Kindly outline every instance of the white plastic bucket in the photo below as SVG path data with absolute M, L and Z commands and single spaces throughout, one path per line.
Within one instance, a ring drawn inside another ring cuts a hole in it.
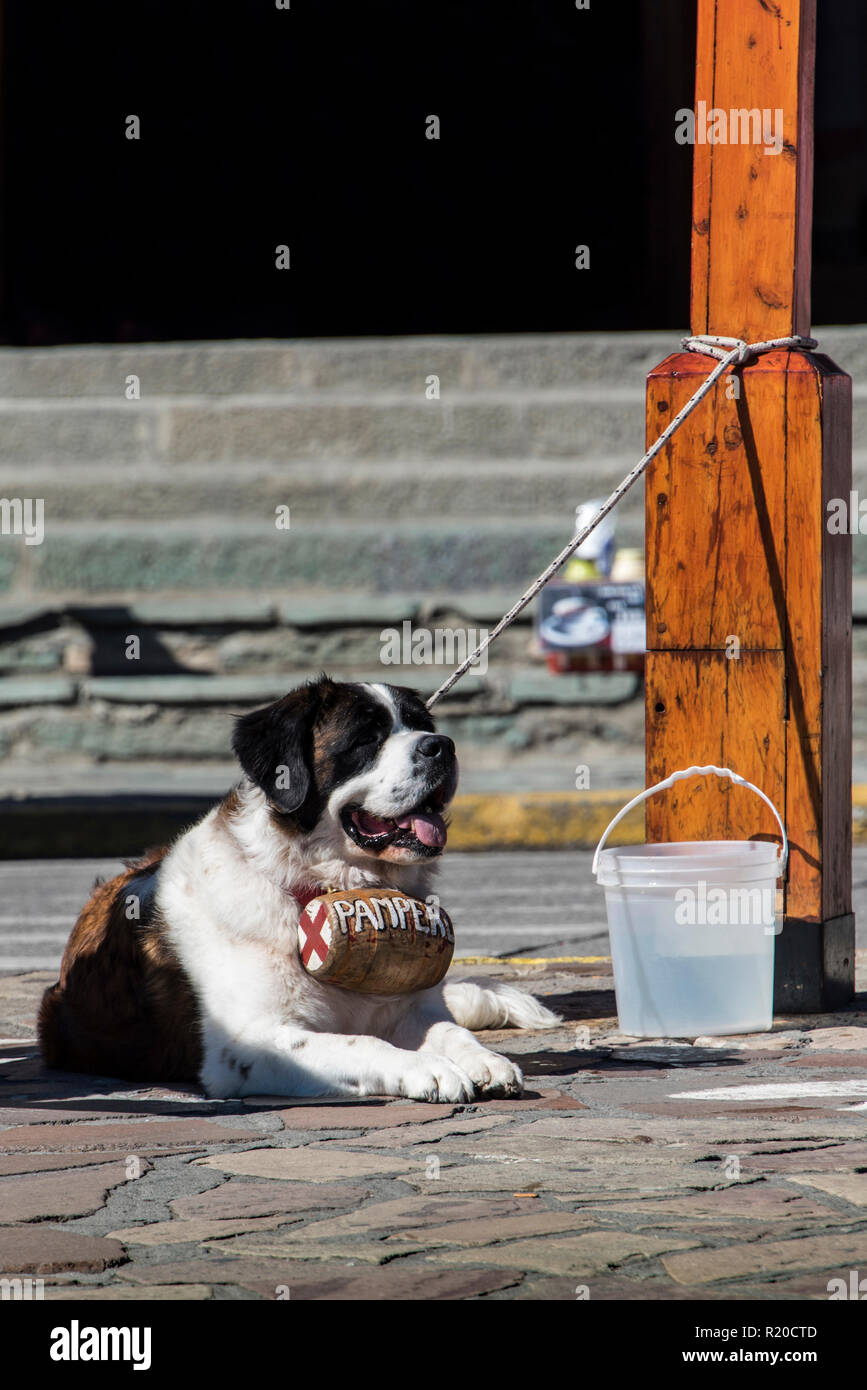
M 595 851 L 592 870 L 605 892 L 620 1030 L 638 1037 L 689 1037 L 766 1031 L 772 1026 L 774 938 L 782 923 L 776 905 L 776 880 L 785 873 L 788 851 L 786 832 L 777 810 L 762 791 L 726 767 L 698 766 L 679 771 L 632 799 L 609 824 Z M 609 834 L 624 816 L 651 795 L 687 777 L 713 774 L 726 777 L 756 793 L 773 811 L 782 833 L 782 848 L 765 841 L 676 842 L 604 849 Z

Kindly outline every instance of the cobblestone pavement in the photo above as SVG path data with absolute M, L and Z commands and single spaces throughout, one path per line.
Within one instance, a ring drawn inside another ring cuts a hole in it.
M 829 1281 L 867 1275 L 867 955 L 861 954 L 857 1005 L 834 1015 L 780 1018 L 770 1034 L 679 1043 L 630 1040 L 617 1033 L 610 962 L 462 967 L 461 974 L 495 974 L 536 990 L 565 1015 L 565 1025 L 539 1034 L 511 1030 L 481 1035 L 524 1067 L 526 1097 L 464 1105 L 425 1105 L 403 1101 L 292 1102 L 272 1096 L 214 1103 L 195 1090 L 46 1072 L 32 1043 L 33 1017 L 48 970 L 0 979 L 0 1268 L 5 1278 L 42 1278 L 46 1299 L 475 1299 L 826 1300 Z

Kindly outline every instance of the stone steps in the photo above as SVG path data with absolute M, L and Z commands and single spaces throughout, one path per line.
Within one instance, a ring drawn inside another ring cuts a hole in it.
M 169 469 L 179 464 L 246 466 L 252 462 L 317 464 L 325 459 L 361 463 L 374 457 L 408 466 L 441 460 L 488 459 L 600 459 L 615 454 L 636 460 L 643 451 L 644 404 L 641 390 L 600 390 L 562 392 L 466 394 L 436 401 L 412 400 L 400 395 L 269 400 L 261 397 L 172 402 L 168 397 L 154 403 L 24 402 L 0 401 L 0 453 L 7 467 L 27 468 L 44 462 L 70 467 L 103 461 L 111 470 L 157 464 Z M 857 392 L 854 403 L 854 440 L 857 448 L 867 447 L 867 393 Z M 26 474 L 22 472 L 18 495 L 26 495 Z
M 156 759 L 190 767 L 225 756 L 232 712 L 261 703 L 325 667 L 338 676 L 389 679 L 432 690 L 448 668 L 393 668 L 379 664 L 382 628 L 401 624 L 490 627 L 569 538 L 575 504 L 612 490 L 643 452 L 645 374 L 679 345 L 679 334 L 655 333 L 98 346 L 0 351 L 0 496 L 44 498 L 46 535 L 42 546 L 0 536 L 0 756 L 59 765 L 65 759 L 124 764 Z M 529 615 L 499 642 L 486 673 L 473 673 L 441 718 L 464 746 L 503 756 L 544 749 L 568 771 L 575 747 L 639 747 L 642 701 L 634 698 L 614 712 L 635 686 L 631 676 L 554 678 L 531 656 Z M 867 383 L 867 328 L 815 330 L 824 350 Z M 616 511 L 622 546 L 643 544 L 643 487 L 639 484 Z M 856 388 L 856 484 L 867 497 L 867 388 Z M 122 646 L 130 632 L 142 638 L 141 665 L 130 670 Z M 857 537 L 855 566 L 867 573 L 867 544 Z M 291 509 L 290 529 L 275 527 L 275 508 Z M 142 398 L 126 400 L 127 378 L 137 376 Z M 436 375 L 441 397 L 426 400 L 426 387 Z
M 151 396 L 266 394 L 281 396 L 295 391 L 424 391 L 425 377 L 438 374 L 442 390 L 553 389 L 597 384 L 607 388 L 640 383 L 651 368 L 679 347 L 683 330 L 666 332 L 364 338 L 289 342 L 263 340 L 222 342 L 68 346 L 36 349 L 0 348 L 0 398 L 124 397 L 126 376 L 138 375 L 144 401 Z M 821 350 L 857 381 L 867 381 L 867 329 L 862 325 L 816 327 L 813 331 Z
M 175 465 L 169 475 L 162 465 L 86 464 L 71 469 L 54 463 L 28 464 L 26 471 L 27 494 L 45 499 L 46 525 L 80 520 L 97 530 L 106 522 L 134 519 L 145 522 L 208 515 L 220 520 L 265 518 L 272 525 L 277 505 L 290 505 L 294 530 L 325 520 L 397 519 L 416 516 L 526 518 L 531 525 L 536 517 L 558 518 L 565 539 L 570 528 L 572 508 L 595 490 L 611 492 L 636 461 L 625 455 L 590 459 L 535 459 L 530 469 L 525 458 L 440 460 L 435 468 L 399 460 L 365 460 L 352 463 L 293 461 L 280 465 L 257 462 L 243 464 Z M 21 495 L 21 467 L 0 461 L 0 496 Z M 642 507 L 641 489 L 622 504 L 636 514 Z
M 296 342 L 250 341 L 83 346 L 30 349 L 0 348 L 0 398 L 124 398 L 127 376 L 139 377 L 143 401 L 155 396 L 285 395 L 297 392 L 396 391 L 424 393 L 427 376 L 438 375 L 441 390 L 552 389 L 597 383 L 615 388 L 626 374 L 636 383 L 680 343 L 678 333 L 570 334 L 321 339 Z
M 569 513 L 564 518 L 538 516 L 528 522 L 511 519 L 402 520 L 386 529 L 374 519 L 297 524 L 289 531 L 277 531 L 271 515 L 259 521 L 205 518 L 134 522 L 58 523 L 44 545 L 0 551 L 7 564 L 6 587 L 38 592 L 123 595 L 167 589 L 192 592 L 236 586 L 254 592 L 266 589 L 289 591 L 316 582 L 322 589 L 386 591 L 397 588 L 515 586 L 516 596 L 562 546 L 570 533 Z M 640 530 L 633 527 L 633 540 L 640 541 Z
M 392 585 L 523 586 L 568 536 L 575 503 L 616 486 L 642 450 L 644 380 L 648 370 L 679 344 L 679 334 L 657 333 L 144 345 L 0 351 L 0 495 L 44 497 L 49 545 L 0 545 L 0 592 L 86 594 L 164 590 L 303 588 L 385 590 Z M 867 329 L 816 329 L 822 346 L 852 371 L 867 373 Z M 642 544 L 642 489 L 638 486 L 617 510 L 621 544 Z M 856 389 L 856 486 L 867 491 L 867 390 Z M 272 526 L 277 505 L 292 508 L 292 538 Z M 140 379 L 141 400 L 125 400 L 125 382 L 132 373 Z M 437 375 L 442 398 L 425 400 L 425 382 Z M 865 547 L 857 537 L 856 568 L 867 569 Z
M 30 496 L 44 498 L 46 524 L 59 534 L 69 522 L 84 522 L 93 535 L 114 523 L 133 520 L 144 525 L 187 518 L 213 518 L 215 525 L 259 520 L 270 529 L 278 506 L 290 506 L 293 530 L 339 520 L 349 525 L 374 518 L 396 522 L 418 516 L 440 518 L 523 520 L 527 526 L 557 524 L 566 538 L 573 507 L 592 495 L 608 496 L 635 464 L 636 456 L 616 454 L 591 458 L 438 460 L 434 469 L 416 460 L 290 461 L 280 465 L 262 462 L 176 465 L 169 472 L 164 465 L 85 464 L 71 468 L 54 463 L 28 464 L 23 478 L 20 466 L 0 461 L 0 496 L 20 495 L 23 480 Z M 639 483 L 617 508 L 618 532 L 625 528 L 623 544 L 642 544 L 643 488 Z M 867 498 L 867 449 L 853 455 L 853 484 L 861 498 Z
M 327 458 L 360 461 L 374 457 L 409 463 L 431 459 L 585 457 L 632 452 L 643 438 L 643 402 L 638 390 L 604 395 L 601 391 L 532 393 L 468 393 L 426 402 L 422 388 L 415 399 L 400 394 L 309 396 L 299 398 L 231 397 L 130 402 L 0 401 L 0 454 L 9 465 L 102 461 L 114 468 L 121 457 L 125 467 L 156 462 L 168 467 L 181 463 L 246 465 L 250 461 L 314 463 Z

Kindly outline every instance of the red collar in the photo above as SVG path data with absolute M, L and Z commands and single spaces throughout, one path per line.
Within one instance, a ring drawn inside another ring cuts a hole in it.
M 327 891 L 320 886 L 316 886 L 304 883 L 298 883 L 292 885 L 289 890 L 291 894 L 297 901 L 302 911 L 304 910 L 310 901 Z

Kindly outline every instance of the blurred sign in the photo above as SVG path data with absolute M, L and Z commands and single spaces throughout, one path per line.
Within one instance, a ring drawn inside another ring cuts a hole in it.
M 540 594 L 536 614 L 536 636 L 547 665 L 552 672 L 587 671 L 633 671 L 643 673 L 646 642 L 644 584 L 638 581 L 618 582 L 600 579 L 586 582 L 550 583 Z

